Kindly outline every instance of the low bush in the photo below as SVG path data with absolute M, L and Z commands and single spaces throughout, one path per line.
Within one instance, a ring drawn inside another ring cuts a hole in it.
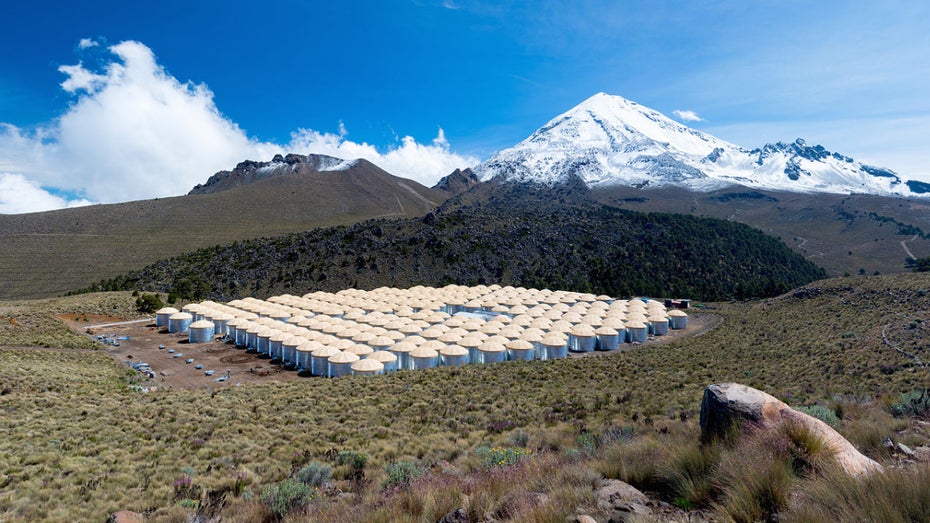
M 324 487 L 332 478 L 332 467 L 317 461 L 313 461 L 304 467 L 298 472 L 297 477 L 300 481 L 309 486 L 314 487 Z
M 520 462 L 530 454 L 530 451 L 522 448 L 502 447 L 490 447 L 483 446 L 475 448 L 474 452 L 482 461 L 484 467 L 506 467 L 514 465 Z
M 798 407 L 797 410 L 805 413 L 826 423 L 835 429 L 839 429 L 841 424 L 839 418 L 833 410 L 820 405 L 812 405 L 808 406 Z
M 891 413 L 896 417 L 909 416 L 917 417 L 930 415 L 930 390 L 926 389 L 922 389 L 903 394 L 899 399 L 890 406 Z
M 423 475 L 423 471 L 413 461 L 402 461 L 387 464 L 384 468 L 386 477 L 382 483 L 382 488 L 387 489 L 406 485 Z
M 304 483 L 294 478 L 288 478 L 277 484 L 268 486 L 262 491 L 261 500 L 266 503 L 273 514 L 279 518 L 283 518 L 287 514 L 300 510 L 304 510 L 312 499 L 316 496 L 316 491 Z

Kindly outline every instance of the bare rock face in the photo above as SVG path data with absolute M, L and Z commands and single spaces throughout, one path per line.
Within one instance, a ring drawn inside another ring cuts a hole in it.
M 606 480 L 604 484 L 596 493 L 598 509 L 609 514 L 609 522 L 621 522 L 634 521 L 638 518 L 644 518 L 652 515 L 652 510 L 647 506 L 650 502 L 649 498 L 636 488 L 620 480 Z
M 881 465 L 860 453 L 856 448 L 831 427 L 819 419 L 793 409 L 783 402 L 765 392 L 737 383 L 711 384 L 705 389 L 701 407 L 700 422 L 704 441 L 717 437 L 725 437 L 737 424 L 748 423 L 767 429 L 777 428 L 785 423 L 794 423 L 804 426 L 823 441 L 827 448 L 832 451 L 841 467 L 852 476 L 860 477 L 882 469 Z
M 122 510 L 114 513 L 109 516 L 107 520 L 108 523 L 141 523 L 144 521 L 142 514 L 126 510 Z

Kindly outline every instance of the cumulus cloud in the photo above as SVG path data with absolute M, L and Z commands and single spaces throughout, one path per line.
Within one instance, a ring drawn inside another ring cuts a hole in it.
M 441 130 L 432 144 L 422 144 L 406 136 L 395 146 L 381 153 L 374 145 L 349 141 L 343 125 L 337 135 L 303 128 L 293 133 L 290 144 L 275 144 L 250 137 L 215 106 L 213 94 L 206 85 L 179 81 L 164 70 L 150 48 L 139 42 L 128 41 L 100 50 L 109 60 L 101 70 L 91 70 L 83 62 L 58 68 L 67 77 L 60 86 L 75 98 L 63 116 L 29 131 L 0 122 L 0 171 L 4 172 L 4 201 L 15 201 L 14 190 L 23 192 L 22 205 L 3 204 L 0 213 L 50 209 L 87 201 L 107 203 L 183 194 L 219 170 L 229 169 L 243 159 L 266 160 L 279 153 L 323 153 L 346 159 L 365 158 L 395 175 L 409 177 L 429 186 L 452 170 L 477 163 L 477 159 L 453 154 Z M 82 49 L 92 49 L 97 43 L 86 38 L 78 45 Z M 77 194 L 74 203 L 54 194 Z
M 78 47 L 83 50 L 84 49 L 88 49 L 94 47 L 96 47 L 100 44 L 94 40 L 90 38 L 82 38 L 79 42 Z
M 420 144 L 411 136 L 404 136 L 398 145 L 383 153 L 374 146 L 364 142 L 358 143 L 346 139 L 348 132 L 341 123 L 339 134 L 323 133 L 307 129 L 302 129 L 292 134 L 292 139 L 289 149 L 317 154 L 324 154 L 345 159 L 363 158 L 370 161 L 392 174 L 414 180 L 428 186 L 434 185 L 440 177 L 447 175 L 456 169 L 476 165 L 479 161 L 476 157 L 459 155 L 450 151 L 450 146 L 441 127 L 431 144 Z
M 694 111 L 690 110 L 674 110 L 673 113 L 679 120 L 689 122 L 700 122 L 705 120 Z
M 89 204 L 86 200 L 69 200 L 52 194 L 20 174 L 10 173 L 0 173 L 0 214 L 14 214 L 50 210 Z

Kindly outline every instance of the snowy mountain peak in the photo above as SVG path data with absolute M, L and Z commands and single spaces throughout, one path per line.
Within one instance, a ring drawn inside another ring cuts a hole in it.
M 789 143 L 768 144 L 758 149 L 746 149 L 679 123 L 654 110 L 619 96 L 597 93 L 570 110 L 552 119 L 516 146 L 498 152 L 474 170 L 481 180 L 497 179 L 554 185 L 576 176 L 591 188 L 622 185 L 639 187 L 675 185 L 702 192 L 737 184 L 756 188 L 797 192 L 862 193 L 911 196 L 929 193 L 930 186 L 921 182 L 902 182 L 899 176 L 891 170 L 861 164 L 846 156 L 828 151 L 820 145 L 810 146 L 801 138 Z

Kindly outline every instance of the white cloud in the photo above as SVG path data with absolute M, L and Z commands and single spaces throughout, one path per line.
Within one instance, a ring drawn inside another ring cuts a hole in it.
M 43 211 L 89 204 L 87 200 L 73 200 L 69 201 L 63 198 L 52 194 L 20 174 L 10 173 L 0 173 L 0 214 L 12 214 Z
M 99 46 L 98 42 L 90 38 L 82 38 L 79 42 L 78 46 L 81 50 Z
M 694 111 L 690 110 L 673 110 L 673 113 L 679 120 L 689 122 L 700 122 L 705 120 Z
M 443 130 L 439 128 L 437 136 L 429 145 L 418 143 L 412 136 L 406 136 L 400 140 L 400 145 L 382 153 L 370 144 L 353 142 L 345 138 L 348 133 L 341 123 L 339 134 L 321 133 L 312 130 L 302 129 L 293 134 L 289 150 L 306 153 L 323 154 L 346 159 L 364 158 L 392 174 L 414 180 L 426 186 L 432 186 L 442 177 L 456 169 L 476 165 L 480 159 L 470 156 L 462 156 L 451 152 Z
M 432 144 L 421 144 L 411 137 L 404 137 L 397 146 L 383 153 L 371 144 L 348 141 L 342 124 L 338 135 L 302 129 L 292 134 L 292 142 L 283 146 L 250 138 L 218 109 L 207 85 L 180 82 L 166 72 L 146 45 L 128 40 L 107 49 L 116 57 L 100 71 L 89 70 L 83 63 L 59 68 L 67 77 L 60 86 L 76 98 L 67 111 L 53 122 L 28 131 L 0 122 L 0 169 L 8 173 L 5 180 L 20 191 L 34 190 L 17 212 L 63 207 L 70 202 L 46 191 L 48 197 L 39 198 L 42 187 L 95 202 L 116 202 L 184 194 L 217 171 L 231 168 L 243 159 L 268 160 L 277 153 L 325 153 L 345 159 L 365 158 L 393 174 L 412 178 L 429 186 L 456 168 L 477 164 L 477 159 L 452 154 L 441 130 Z

